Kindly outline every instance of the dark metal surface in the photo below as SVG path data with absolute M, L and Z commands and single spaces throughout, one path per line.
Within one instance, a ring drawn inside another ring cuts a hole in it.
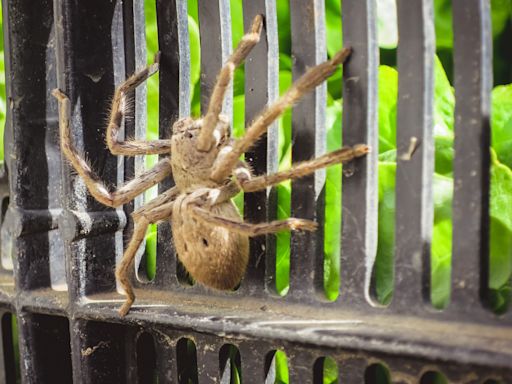
M 453 239 L 452 304 L 459 312 L 464 313 L 470 308 L 478 308 L 487 303 L 489 264 L 489 204 L 490 158 L 490 92 L 492 88 L 492 70 L 491 57 L 492 45 L 490 23 L 490 5 L 488 1 L 470 0 L 472 1 L 453 1 L 454 21 L 454 80 L 456 104 L 455 115 L 454 201 L 453 206 Z
M 286 352 L 291 383 L 320 383 L 323 359 L 330 356 L 338 365 L 340 383 L 373 382 L 376 362 L 388 368 L 393 383 L 418 383 L 428 371 L 441 371 L 451 383 L 481 383 L 490 378 L 512 383 L 512 325 L 509 313 L 500 317 L 481 307 L 482 293 L 487 289 L 488 173 L 488 113 L 490 82 L 489 8 L 486 0 L 454 1 L 455 47 L 456 137 L 454 224 L 453 301 L 445 311 L 432 311 L 428 302 L 428 261 L 432 208 L 431 185 L 432 41 L 432 0 L 398 1 L 400 44 L 399 54 L 398 156 L 406 152 L 412 135 L 420 142 L 410 160 L 399 159 L 397 175 L 397 238 L 395 294 L 390 307 L 377 306 L 371 292 L 372 274 L 377 242 L 377 54 L 375 0 L 343 0 L 343 39 L 354 51 L 344 69 L 343 144 L 368 143 L 375 149 L 370 156 L 345 167 L 343 182 L 343 234 L 340 295 L 335 303 L 324 302 L 321 235 L 292 235 L 290 291 L 284 298 L 274 295 L 274 238 L 254 240 L 248 276 L 236 292 L 214 292 L 180 282 L 168 224 L 159 225 L 157 271 L 154 281 L 134 278 L 138 301 L 124 320 L 116 312 L 125 297 L 117 293 L 114 269 L 130 231 L 127 210 L 105 208 L 88 196 L 82 182 L 59 157 L 56 103 L 48 94 L 57 85 L 72 98 L 73 139 L 98 173 L 111 186 L 120 183 L 140 166 L 139 160 L 125 162 L 109 154 L 104 143 L 104 122 L 115 86 L 145 62 L 144 26 L 141 1 L 3 0 L 8 104 L 5 140 L 6 173 L 0 175 L 0 194 L 3 202 L 10 197 L 1 232 L 0 304 L 2 317 L 0 360 L 0 383 L 15 383 L 11 314 L 17 318 L 23 383 L 78 383 L 157 382 L 229 382 L 233 363 L 245 383 L 275 382 L 275 350 Z M 161 60 L 159 121 L 160 137 L 169 137 L 172 122 L 190 112 L 187 2 L 156 0 Z M 262 41 L 245 63 L 246 122 L 278 96 L 277 24 L 274 0 L 244 1 L 244 22 L 246 29 L 257 12 L 266 15 Z M 202 46 L 202 101 L 203 109 L 217 72 L 231 49 L 229 0 L 199 1 L 199 11 Z M 325 59 L 324 2 L 319 0 L 291 1 L 293 77 Z M 293 109 L 293 161 L 308 159 L 325 151 L 325 87 L 321 87 Z M 323 171 L 293 184 L 292 215 L 323 220 Z M 276 125 L 246 156 L 258 173 L 275 170 L 278 163 Z M 245 196 L 245 218 L 260 222 L 275 216 L 275 191 Z M 137 90 L 133 119 L 125 126 L 127 134 L 144 135 L 145 89 Z M 241 361 L 226 359 L 226 348 L 238 349 Z M 161 191 L 173 184 L 170 179 L 160 185 Z M 224 108 L 231 115 L 231 97 Z
M 392 304 L 397 310 L 412 313 L 422 309 L 424 303 L 430 306 L 430 248 L 433 224 L 433 195 L 434 148 L 433 137 L 434 63 L 435 43 L 433 19 L 433 5 L 431 0 L 398 1 L 398 24 L 400 39 L 398 54 L 399 90 L 398 88 L 396 202 L 395 290 Z
M 341 288 L 340 297 L 341 305 L 350 308 L 367 307 L 370 300 L 370 286 L 372 272 L 377 250 L 377 208 L 378 198 L 377 159 L 378 151 L 374 150 L 355 165 L 349 165 L 344 171 L 342 194 L 342 228 L 341 271 Z M 342 16 L 344 45 L 352 47 L 353 52 L 344 67 L 343 100 L 343 145 L 353 145 L 359 143 L 368 143 L 371 148 L 378 148 L 377 89 L 378 48 L 376 30 L 376 4 L 374 0 L 352 0 L 343 2 Z
M 293 65 L 292 69 L 293 81 L 301 76 L 308 68 L 325 61 L 326 55 L 325 39 L 324 2 L 320 0 L 290 1 L 291 31 L 292 40 L 291 44 Z M 304 302 L 315 300 L 315 295 L 323 295 L 323 230 L 321 226 L 317 232 L 292 232 L 291 236 L 290 257 L 290 285 L 288 294 L 295 300 Z M 325 152 L 325 124 L 326 84 L 322 84 L 314 91 L 302 98 L 292 110 L 292 162 L 308 160 Z M 325 171 L 323 170 L 309 176 L 292 181 L 291 206 L 291 216 L 322 221 L 324 205 L 324 188 Z

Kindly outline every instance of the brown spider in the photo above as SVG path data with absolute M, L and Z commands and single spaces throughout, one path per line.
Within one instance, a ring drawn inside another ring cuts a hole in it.
M 118 207 L 132 200 L 138 195 L 172 175 L 175 183 L 173 187 L 133 212 L 134 232 L 116 271 L 116 276 L 128 296 L 118 313 L 122 316 L 126 315 L 135 299 L 134 293 L 129 276 L 136 253 L 144 239 L 149 224 L 170 219 L 173 238 L 178 257 L 195 281 L 215 289 L 228 290 L 238 286 L 248 265 L 249 237 L 289 230 L 315 231 L 317 224 L 312 221 L 295 218 L 258 224 L 245 223 L 230 199 L 241 190 L 248 192 L 259 191 L 288 179 L 298 178 L 335 163 L 346 162 L 366 154 L 369 150 L 368 146 L 361 144 L 331 152 L 313 160 L 300 163 L 288 170 L 269 175 L 253 177 L 247 165 L 239 159 L 265 132 L 270 124 L 305 94 L 326 80 L 351 52 L 346 48 L 337 53 L 333 58 L 310 69 L 292 85 L 286 93 L 260 113 L 247 129 L 245 135 L 236 141 L 229 138 L 229 121 L 220 114 L 223 100 L 236 67 L 240 65 L 259 40 L 263 21 L 259 14 L 254 20 L 250 32 L 245 35 L 218 75 L 206 115 L 202 119 L 182 118 L 173 124 L 171 139 L 150 141 L 138 140 L 122 140 L 117 136 L 124 118 L 127 94 L 159 70 L 159 54 L 153 64 L 130 77 L 117 88 L 113 99 L 106 141 L 113 155 L 171 155 L 163 158 L 153 167 L 111 193 L 75 148 L 70 139 L 70 101 L 58 88 L 52 92 L 59 102 L 61 150 L 84 181 L 91 195 L 106 206 Z

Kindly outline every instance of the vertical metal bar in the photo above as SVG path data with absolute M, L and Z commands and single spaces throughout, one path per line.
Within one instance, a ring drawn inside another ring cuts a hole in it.
M 375 0 L 344 0 L 342 6 L 344 45 L 352 47 L 353 51 L 344 68 L 343 107 L 343 145 L 353 145 L 359 143 L 367 143 L 371 148 L 371 152 L 366 156 L 344 167 L 344 174 L 342 188 L 342 220 L 341 289 L 340 299 L 342 304 L 352 308 L 356 305 L 366 305 L 365 300 L 371 302 L 369 290 L 377 246 L 378 171 L 377 166 L 378 143 L 377 100 L 378 77 L 377 79 L 378 51 L 376 32 Z
M 275 2 L 268 0 L 244 0 L 244 22 L 246 31 L 252 23 L 254 17 L 259 14 L 264 16 L 264 26 L 259 44 L 255 46 L 245 62 L 245 124 L 249 124 L 257 115 L 263 109 L 277 99 L 279 92 L 279 62 L 276 7 Z M 272 269 L 275 265 L 275 236 L 251 238 L 249 267 L 242 288 L 246 292 L 261 292 L 264 288 L 264 278 L 266 265 Z M 261 139 L 245 156 L 245 160 L 249 163 L 254 173 L 259 174 L 277 171 L 278 163 L 278 126 L 277 122 L 269 126 L 265 140 Z M 276 200 L 275 190 L 264 191 L 244 194 L 244 216 L 252 222 L 265 222 L 275 218 Z
M 399 0 L 397 4 L 399 37 L 398 56 L 399 87 L 398 93 L 396 200 L 395 271 L 396 275 L 393 302 L 393 307 L 403 311 L 414 311 L 421 307 L 422 301 L 429 301 L 430 263 L 430 250 L 433 222 L 433 174 L 434 164 L 433 141 L 433 117 L 434 53 L 435 43 L 433 19 L 433 6 L 431 0 L 421 0 L 407 1 Z
M 22 383 L 44 383 L 71 382 L 72 370 L 70 347 L 69 324 L 68 319 L 63 317 L 35 314 L 25 312 L 18 315 L 18 319 L 20 340 L 20 355 L 22 371 Z
M 212 91 L 219 72 L 223 64 L 229 56 L 232 50 L 231 33 L 231 26 L 230 7 L 229 0 L 198 0 L 198 9 L 201 45 L 201 110 L 203 114 L 206 112 Z M 232 90 L 229 90 L 223 105 L 223 113 L 232 121 Z
M 339 366 L 339 383 L 350 384 L 359 384 L 365 382 L 365 371 L 367 367 L 368 363 L 366 359 L 357 357 L 351 357 L 338 362 Z
M 239 349 L 241 357 L 241 364 L 242 382 L 249 384 L 259 384 L 265 381 L 265 358 L 268 351 L 268 346 L 260 341 L 248 341 L 240 344 Z
M 146 62 L 145 24 L 144 3 L 131 0 L 125 0 L 123 3 L 123 14 L 125 53 L 125 71 L 128 76 L 139 70 L 145 66 Z M 125 137 L 145 138 L 147 114 L 146 108 L 147 88 L 145 82 L 136 88 L 134 92 L 133 106 L 127 112 L 132 115 L 124 120 Z M 145 156 L 138 156 L 130 157 L 124 157 L 124 176 L 125 180 L 130 180 L 143 171 Z M 136 279 L 134 279 L 134 283 L 138 286 L 139 272 L 146 273 L 145 262 L 140 269 L 141 262 L 145 261 L 145 253 L 142 246 L 136 257 L 134 265 Z M 142 194 L 123 206 L 125 214 L 128 216 L 143 203 L 144 197 Z M 132 221 L 128 221 L 124 231 L 125 238 L 133 232 L 133 225 Z M 146 280 L 144 276 L 141 280 Z
M 313 372 L 314 358 L 311 353 L 306 350 L 302 349 L 292 349 L 287 351 L 288 362 L 290 383 L 296 383 L 313 384 Z
M 454 310 L 464 312 L 473 311 L 485 302 L 488 289 L 489 267 L 488 253 L 489 249 L 489 194 L 490 172 L 490 95 L 492 84 L 492 68 L 491 59 L 492 51 L 490 9 L 489 1 L 484 0 L 453 0 L 454 53 L 454 80 L 456 104 L 455 111 L 455 148 L 454 171 L 453 226 L 452 282 L 452 299 L 451 306 Z
M 310 0 L 304 1 L 292 0 L 290 4 L 292 40 L 292 56 L 294 60 L 292 73 L 294 80 L 301 76 L 307 69 L 326 60 L 324 0 Z M 306 233 L 292 232 L 291 238 L 290 261 L 290 288 L 289 295 L 295 299 L 312 301 L 312 296 L 323 293 L 323 234 L 321 230 L 314 233 Z M 293 108 L 292 117 L 292 162 L 308 160 L 325 153 L 325 126 L 326 84 L 324 83 L 307 95 Z M 319 220 L 321 229 L 324 205 L 324 194 L 325 170 L 321 170 L 312 175 L 296 180 L 292 182 L 292 198 L 291 215 L 295 217 Z
M 156 366 L 158 374 L 158 383 L 164 384 L 165 383 L 174 383 L 178 382 L 176 347 L 176 342 L 172 337 L 161 331 L 157 331 L 155 334 L 156 345 L 155 349 L 157 361 Z
M 62 248 L 55 230 L 56 217 L 59 213 L 59 182 L 60 170 L 55 165 L 56 158 L 54 148 L 56 142 L 54 117 L 56 112 L 55 104 L 51 101 L 49 93 L 54 81 L 54 61 L 52 23 L 53 17 L 51 1 L 42 1 L 34 4 L 29 1 L 17 0 L 4 4 L 4 21 L 8 53 L 6 57 L 6 91 L 9 102 L 7 106 L 7 121 L 5 134 L 6 144 L 5 160 L 9 173 L 11 199 L 9 209 L 5 218 L 5 225 L 13 242 L 15 280 L 18 288 L 24 290 L 51 286 L 52 273 L 55 269 L 50 268 L 50 260 L 63 262 Z M 63 269 L 58 269 L 59 283 L 65 288 Z M 45 19 L 49 23 L 40 23 L 41 18 Z M 50 177 L 57 181 L 52 183 L 48 182 Z M 55 267 L 59 263 L 51 263 Z
M 79 319 L 73 319 L 71 323 L 71 347 L 73 355 L 73 382 L 88 384 L 99 383 L 111 383 L 132 382 L 136 374 L 136 328 L 129 328 L 123 325 Z
M 167 138 L 171 136 L 172 125 L 178 117 L 189 113 L 190 95 L 189 84 L 190 78 L 188 44 L 187 2 L 183 0 L 156 0 L 159 48 L 161 53 L 161 62 L 159 76 L 160 83 L 159 94 L 159 134 L 161 138 Z M 179 284 L 176 275 L 176 257 L 169 225 L 166 221 L 158 225 L 157 272 L 154 283 L 161 287 L 174 287 Z M 159 191 L 161 192 L 171 187 L 173 183 L 170 178 L 160 184 Z M 152 124 L 157 122 L 148 122 Z
M 71 135 L 75 145 L 81 153 L 94 160 L 94 168 L 107 184 L 116 184 L 124 181 L 122 157 L 116 158 L 110 155 L 104 143 L 105 125 L 103 119 L 98 118 L 106 113 L 116 84 L 125 79 L 123 10 L 121 2 L 76 4 L 71 0 L 56 0 L 55 4 L 57 49 L 57 86 L 70 97 L 72 113 L 71 118 Z M 62 199 L 65 208 L 63 214 L 59 219 L 59 226 L 68 247 L 69 272 L 68 281 L 72 282 L 71 302 L 76 303 L 85 295 L 103 291 L 115 290 L 114 265 L 115 257 L 121 258 L 123 247 L 121 230 L 125 223 L 125 215 L 121 208 L 114 210 L 107 209 L 89 195 L 83 181 L 72 172 L 67 162 L 63 160 L 62 165 L 63 178 Z
M 219 382 L 221 375 L 219 364 L 219 355 L 220 339 L 215 337 L 211 337 L 204 335 L 200 336 L 196 335 L 195 340 L 196 340 L 197 356 L 197 368 L 199 383 Z

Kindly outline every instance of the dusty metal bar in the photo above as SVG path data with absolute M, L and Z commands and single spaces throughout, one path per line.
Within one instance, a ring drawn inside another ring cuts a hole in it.
M 14 240 L 11 247 L 14 257 L 15 278 L 18 289 L 24 290 L 51 286 L 52 270 L 50 266 L 50 258 L 63 262 L 62 249 L 54 249 L 54 245 L 59 244 L 52 227 L 44 228 L 48 217 L 52 216 L 49 207 L 54 208 L 54 213 L 58 215 L 60 169 L 55 165 L 59 160 L 55 153 L 55 147 L 57 140 L 55 136 L 55 120 L 56 106 L 50 100 L 47 86 L 55 85 L 53 74 L 55 64 L 52 47 L 54 36 L 51 28 L 52 12 L 52 3 L 48 1 L 39 2 L 36 6 L 25 1 L 15 1 L 4 4 L 4 26 L 6 46 L 9 50 L 6 56 L 6 92 L 10 102 L 7 106 L 7 121 L 5 135 L 5 159 L 8 170 L 11 197 L 4 227 L 7 231 L 3 233 Z M 43 232 L 22 235 L 14 233 L 16 223 L 25 222 L 30 213 L 34 214 L 32 222 L 28 225 L 34 228 L 40 228 Z M 65 287 L 65 278 L 59 269 L 59 280 Z M 48 24 L 37 22 L 41 16 L 49 20 Z M 47 182 L 51 177 L 58 181 L 52 184 Z
M 292 232 L 291 236 L 290 257 L 290 289 L 288 295 L 295 299 L 305 302 L 314 300 L 316 295 L 323 295 L 323 222 L 325 170 L 321 170 L 310 176 L 292 181 L 291 208 L 291 216 L 296 217 L 320 221 L 318 232 Z M 326 60 L 325 23 L 324 1 L 316 0 L 301 1 L 291 0 L 290 6 L 292 45 L 292 56 L 294 60 L 292 70 L 293 80 L 299 78 L 307 69 Z M 300 102 L 292 109 L 292 162 L 308 160 L 325 153 L 325 126 L 326 86 L 324 82 L 312 92 L 304 96 Z
M 219 360 L 219 352 L 222 339 L 205 335 L 196 335 L 195 339 L 197 352 L 197 367 L 199 383 L 216 382 L 220 380 L 221 376 Z
M 341 272 L 341 292 L 339 300 L 345 307 L 366 306 L 368 301 L 372 301 L 369 291 L 372 273 L 377 247 L 378 172 L 377 167 L 378 143 L 377 100 L 377 83 L 378 49 L 376 37 L 376 5 L 374 0 L 350 0 L 343 2 L 343 39 L 345 46 L 352 47 L 353 51 L 344 68 L 343 109 L 343 145 L 353 145 L 359 143 L 367 143 L 371 148 L 371 152 L 366 156 L 344 167 L 344 175 L 342 183 L 342 229 Z
M 314 356 L 309 351 L 297 348 L 298 349 L 287 349 L 288 366 L 290 382 L 296 383 L 313 384 L 314 375 L 313 377 Z
M 190 67 L 187 63 L 191 60 L 188 51 L 188 26 L 186 12 L 186 0 L 156 0 L 157 12 L 158 34 L 159 49 L 161 53 L 161 62 L 159 74 L 159 118 L 158 125 L 160 138 L 169 138 L 172 133 L 172 125 L 178 117 L 190 114 L 190 91 L 189 87 Z M 170 288 L 178 286 L 176 258 L 170 228 L 167 222 L 158 224 L 157 242 L 157 258 L 156 273 L 154 284 L 160 287 Z M 170 177 L 159 185 L 160 194 L 174 184 Z M 148 124 L 157 124 L 157 122 L 148 122 Z M 183 91 L 181 99 L 179 93 Z
M 397 2 L 398 10 L 398 25 L 400 37 L 397 56 L 399 77 L 397 116 L 397 162 L 396 185 L 395 263 L 395 286 L 392 305 L 397 311 L 410 312 L 421 311 L 422 303 L 430 301 L 430 250 L 433 222 L 433 177 L 434 163 L 433 130 L 434 53 L 435 41 L 433 19 L 433 6 L 431 0 L 401 1 Z
M 77 148 L 89 158 L 95 159 L 94 167 L 106 183 L 116 184 L 124 181 L 122 159 L 110 155 L 104 143 L 105 125 L 101 118 L 108 110 L 108 103 L 114 91 L 115 86 L 125 79 L 123 11 L 120 3 L 103 4 L 101 9 L 94 3 L 78 6 L 70 1 L 55 1 L 56 25 L 58 87 L 70 97 L 72 108 L 71 122 L 72 138 Z M 70 264 L 68 280 L 73 284 L 71 295 L 73 302 L 77 302 L 83 295 L 104 291 L 111 291 L 115 289 L 114 267 L 115 257 L 122 257 L 122 236 L 120 232 L 113 234 L 107 231 L 97 236 L 65 243 Z M 65 160 L 62 164 L 63 170 L 63 204 L 68 215 L 74 211 L 79 211 L 92 222 L 96 217 L 93 212 L 109 210 L 89 196 L 83 183 L 70 169 Z M 125 224 L 125 215 L 121 208 L 113 211 L 118 215 L 119 231 Z M 97 20 L 93 25 L 88 21 L 92 19 Z
M 489 201 L 490 165 L 490 95 L 492 84 L 492 72 L 491 57 L 492 53 L 490 7 L 489 2 L 484 0 L 454 0 L 453 6 L 454 48 L 454 82 L 456 103 L 455 110 L 455 145 L 454 173 L 453 223 L 452 278 L 452 290 L 450 307 L 457 312 L 472 313 L 487 301 L 489 269 Z
M 212 91 L 219 71 L 223 64 L 227 59 L 232 49 L 231 44 L 231 27 L 230 6 L 228 0 L 198 0 L 198 8 L 201 45 L 201 110 L 203 114 L 205 113 L 210 99 L 210 95 Z M 232 117 L 232 92 L 228 91 L 223 107 L 223 113 L 231 119 Z
M 364 357 L 350 356 L 352 357 L 345 358 L 341 361 L 338 362 L 339 366 L 339 382 L 349 384 L 359 384 L 365 382 L 365 372 L 368 362 Z
M 264 16 L 264 25 L 259 42 L 245 61 L 245 121 L 246 127 L 255 118 L 260 111 L 277 99 L 279 92 L 279 73 L 278 50 L 277 19 L 275 2 L 268 0 L 244 0 L 244 23 L 247 29 L 252 23 L 255 16 L 259 14 Z M 251 252 L 248 270 L 242 286 L 242 293 L 246 292 L 261 293 L 265 288 L 265 269 L 267 272 L 269 289 L 272 291 L 275 284 L 273 277 L 275 266 L 275 235 L 252 238 L 250 245 Z M 268 130 L 266 137 L 259 140 L 253 148 L 245 154 L 245 159 L 250 165 L 255 175 L 277 171 L 279 158 L 278 149 L 278 125 L 276 121 Z M 244 197 L 244 217 L 251 222 L 263 222 L 275 219 L 276 215 L 276 194 L 274 190 L 251 193 L 246 193 Z
M 268 351 L 268 348 L 266 344 L 260 340 L 255 342 L 241 342 L 239 345 L 239 349 L 241 357 L 241 366 L 242 382 L 249 384 L 259 384 L 265 381 L 265 358 Z

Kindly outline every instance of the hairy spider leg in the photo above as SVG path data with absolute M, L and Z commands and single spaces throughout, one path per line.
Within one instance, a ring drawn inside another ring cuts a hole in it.
M 132 213 L 132 217 L 134 221 L 134 228 L 132 236 L 122 258 L 116 269 L 116 278 L 120 283 L 126 294 L 127 298 L 119 310 L 120 316 L 124 317 L 130 309 L 135 299 L 135 294 L 130 279 L 130 274 L 133 270 L 133 264 L 135 256 L 145 237 L 149 225 L 165 219 L 171 218 L 173 202 L 179 194 L 177 189 L 173 187 L 141 207 Z
M 278 184 L 286 180 L 300 178 L 312 173 L 318 170 L 335 164 L 348 162 L 356 158 L 366 155 L 369 151 L 369 147 L 364 144 L 359 144 L 352 147 L 348 146 L 328 153 L 311 160 L 297 163 L 289 169 L 268 175 L 263 175 L 251 178 L 250 173 L 244 173 L 239 170 L 235 169 L 234 176 L 241 188 L 245 192 L 252 192 L 264 189 L 270 186 Z
M 169 158 L 165 158 L 159 161 L 155 166 L 139 175 L 114 191 L 110 192 L 83 157 L 79 155 L 71 140 L 70 127 L 70 122 L 71 104 L 69 99 L 64 93 L 56 88 L 51 94 L 59 100 L 59 126 L 61 141 L 61 150 L 77 172 L 83 179 L 90 193 L 96 200 L 105 205 L 111 207 L 117 207 L 133 200 L 136 196 L 165 179 L 167 176 L 171 175 L 172 171 Z
M 121 140 L 119 137 L 120 128 L 126 112 L 127 95 L 159 70 L 160 52 L 155 55 L 154 63 L 140 71 L 135 73 L 123 82 L 116 90 L 112 101 L 109 121 L 106 138 L 107 144 L 112 154 L 117 155 L 131 156 L 138 155 L 145 155 L 166 154 L 171 152 L 171 140 L 137 140 L 133 139 L 129 140 Z
M 211 226 L 227 228 L 229 231 L 236 232 L 252 237 L 267 234 L 293 230 L 308 231 L 315 231 L 317 228 L 317 223 L 310 220 L 294 218 L 290 218 L 283 220 L 278 220 L 266 223 L 261 223 L 255 224 L 235 221 L 215 214 L 209 210 L 193 204 L 189 204 L 188 207 L 189 211 L 194 217 Z
M 223 102 L 226 92 L 233 77 L 235 68 L 240 65 L 260 39 L 260 36 L 263 24 L 263 19 L 261 15 L 257 15 L 254 19 L 252 24 L 251 31 L 243 36 L 237 47 L 220 71 L 211 95 L 206 115 L 204 116 L 201 131 L 198 137 L 197 148 L 201 151 L 209 151 L 215 141 L 213 133 L 217 125 L 221 111 Z
M 333 58 L 309 69 L 275 102 L 260 113 L 246 130 L 245 135 L 234 142 L 230 150 L 223 152 L 215 162 L 211 175 L 211 179 L 220 182 L 230 175 L 240 156 L 250 148 L 266 131 L 271 124 L 290 107 L 300 100 L 305 94 L 311 91 L 327 79 L 335 70 L 337 66 L 345 61 L 351 52 L 351 48 L 344 48 L 335 54 Z

